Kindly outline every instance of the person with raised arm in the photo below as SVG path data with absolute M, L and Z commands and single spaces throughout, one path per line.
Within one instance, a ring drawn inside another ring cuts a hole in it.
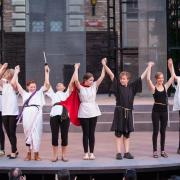
M 60 128 L 61 134 L 61 160 L 65 162 L 69 161 L 68 160 L 67 156 L 68 136 L 68 134 L 70 123 L 68 112 L 64 106 L 60 105 L 61 101 L 65 101 L 69 96 L 71 93 L 73 89 L 73 74 L 70 82 L 66 91 L 65 90 L 66 88 L 63 83 L 57 83 L 56 87 L 56 91 L 55 93 L 51 86 L 50 88 L 46 93 L 47 96 L 50 97 L 51 100 L 53 105 L 51 109 L 50 116 L 50 124 L 52 135 L 52 147 L 53 155 L 51 160 L 52 162 L 56 162 L 58 159 L 58 146 L 59 130 Z M 46 84 L 50 84 L 50 82 L 46 82 Z
M 112 125 L 111 130 L 115 132 L 116 149 L 117 153 L 115 158 L 118 160 L 122 160 L 124 158 L 123 157 L 127 159 L 133 159 L 134 157 L 130 152 L 130 133 L 134 131 L 133 117 L 132 112 L 133 110 L 134 98 L 136 94 L 142 92 L 142 81 L 145 77 L 147 74 L 148 66 L 146 69 L 139 78 L 135 79 L 133 82 L 129 82 L 130 78 L 130 73 L 125 71 L 123 71 L 119 74 L 119 78 L 117 80 L 116 78 L 111 70 L 106 64 L 106 62 L 104 62 L 104 67 L 112 82 L 112 91 L 113 91 L 116 98 L 116 106 L 115 108 L 113 121 Z M 122 148 L 124 145 L 125 153 L 124 151 L 124 156 L 122 156 Z
M 168 67 L 170 68 L 171 72 L 171 77 L 165 84 L 164 81 L 164 76 L 162 72 L 158 72 L 155 74 L 155 78 L 156 82 L 155 84 L 152 83 L 151 78 L 151 70 L 154 63 L 150 62 L 149 65 L 149 67 L 147 75 L 147 82 L 149 90 L 153 96 L 154 100 L 154 104 L 152 110 L 152 115 L 153 133 L 152 137 L 153 147 L 153 156 L 154 158 L 158 158 L 157 145 L 157 141 L 159 130 L 159 125 L 160 127 L 160 142 L 161 150 L 160 155 L 165 158 L 169 157 L 168 156 L 167 152 L 165 150 L 165 146 L 166 130 L 168 119 L 168 98 L 167 91 L 168 89 L 174 81 L 174 72 L 172 60 L 173 59 L 169 59 L 168 62 Z
M 43 107 L 45 103 L 44 96 L 44 92 L 46 92 L 49 88 L 48 84 L 44 84 L 39 90 L 37 90 L 37 86 L 35 81 L 33 80 L 28 81 L 26 84 L 27 91 L 22 88 L 18 81 L 18 75 L 20 71 L 20 67 L 16 66 L 15 70 L 16 78 L 16 83 L 18 91 L 22 97 L 23 101 L 23 105 L 22 110 L 18 117 L 18 121 L 20 122 L 22 117 L 22 121 L 24 130 L 26 146 L 27 146 L 28 150 L 27 154 L 24 160 L 28 161 L 32 159 L 31 155 L 33 150 L 34 154 L 34 160 L 38 161 L 41 160 L 40 155 L 39 157 L 39 152 L 41 141 L 43 120 L 42 113 L 42 107 Z M 45 82 L 49 82 L 49 68 L 46 64 L 44 67 L 45 73 Z
M 95 81 L 94 80 L 94 75 L 88 72 L 83 76 L 83 82 L 81 83 L 79 82 L 78 75 L 78 71 L 80 64 L 75 64 L 75 72 L 74 74 L 75 84 L 79 92 L 80 104 L 78 114 L 78 118 L 79 118 L 83 133 L 83 140 L 84 154 L 83 159 L 86 160 L 94 160 L 95 158 L 94 152 L 95 140 L 95 130 L 97 121 L 97 117 L 101 115 L 100 109 L 99 108 L 96 102 L 96 96 L 98 88 L 105 76 L 105 70 L 103 65 L 101 73 L 101 74 L 99 78 Z M 105 57 L 103 60 L 102 58 L 102 64 L 104 64 L 104 61 L 107 61 Z

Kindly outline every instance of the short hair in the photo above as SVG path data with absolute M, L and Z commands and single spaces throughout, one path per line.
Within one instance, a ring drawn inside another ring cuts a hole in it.
M 126 76 L 128 80 L 131 78 L 131 74 L 130 73 L 126 71 L 122 71 L 119 75 L 120 80 L 122 77 L 122 76 Z
M 14 168 L 10 170 L 9 175 L 9 180 L 21 180 L 22 178 L 22 171 L 18 168 Z
M 125 173 L 124 178 L 126 180 L 136 180 L 137 179 L 136 170 L 134 169 L 127 169 Z
M 83 78 L 83 82 L 91 78 L 92 77 L 94 77 L 92 73 L 88 72 L 84 74 Z
M 60 180 L 70 180 L 70 174 L 69 170 L 65 169 L 61 169 L 63 170 L 59 170 L 57 174 L 57 179 Z
M 33 80 L 30 80 L 26 82 L 26 84 L 27 88 L 30 84 L 35 84 L 37 83 Z
M 161 72 L 157 72 L 155 75 L 155 79 L 157 79 L 162 75 L 164 74 Z

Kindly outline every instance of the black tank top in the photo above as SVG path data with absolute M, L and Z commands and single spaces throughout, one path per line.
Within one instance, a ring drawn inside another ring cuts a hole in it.
M 168 98 L 167 93 L 164 86 L 163 85 L 164 89 L 163 91 L 158 91 L 156 87 L 155 88 L 155 93 L 153 95 L 154 99 L 153 112 L 167 112 L 168 110 L 167 105 L 168 107 Z

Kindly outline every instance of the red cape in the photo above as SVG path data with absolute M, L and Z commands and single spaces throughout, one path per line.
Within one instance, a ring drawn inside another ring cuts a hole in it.
M 61 100 L 60 105 L 63 105 L 67 110 L 69 114 L 69 116 L 71 123 L 77 126 L 80 126 L 80 122 L 78 118 L 78 113 L 80 102 L 77 88 L 75 86 L 72 92 L 68 98 L 64 101 L 62 101 Z

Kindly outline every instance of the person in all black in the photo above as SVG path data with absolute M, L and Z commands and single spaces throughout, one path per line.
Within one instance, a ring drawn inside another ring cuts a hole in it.
M 119 76 L 119 80 L 117 80 L 112 72 L 108 67 L 106 64 L 104 66 L 106 71 L 113 83 L 112 89 L 115 95 L 116 99 L 116 105 L 114 113 L 114 117 L 112 126 L 111 130 L 116 132 L 115 133 L 116 141 L 116 146 L 117 150 L 116 159 L 120 160 L 122 159 L 121 150 L 122 146 L 126 147 L 125 148 L 125 151 L 124 158 L 128 159 L 132 159 L 134 158 L 129 151 L 129 145 L 130 133 L 134 131 L 133 121 L 133 117 L 132 112 L 133 108 L 134 98 L 136 94 L 137 93 L 142 91 L 142 79 L 144 79 L 147 73 L 148 67 L 146 69 L 139 78 L 132 82 L 129 82 L 130 78 L 130 73 L 129 73 L 125 71 L 121 72 Z
M 174 76 L 173 71 L 174 71 L 173 66 L 172 59 L 169 59 L 168 61 L 168 65 L 171 70 L 171 77 L 164 85 L 164 77 L 162 72 L 158 72 L 155 74 L 156 84 L 154 85 L 151 80 L 150 78 L 151 74 L 151 69 L 154 64 L 153 62 L 151 63 L 150 64 L 147 75 L 147 79 L 148 87 L 150 91 L 153 95 L 154 101 L 154 103 L 152 111 L 152 115 L 153 133 L 152 137 L 153 147 L 153 156 L 154 158 L 158 158 L 157 147 L 157 140 L 159 129 L 159 123 L 160 125 L 160 138 L 161 152 L 161 156 L 166 158 L 169 156 L 168 155 L 165 151 L 165 136 L 168 118 L 168 100 L 167 91 L 169 87 L 170 87 L 174 80 Z

